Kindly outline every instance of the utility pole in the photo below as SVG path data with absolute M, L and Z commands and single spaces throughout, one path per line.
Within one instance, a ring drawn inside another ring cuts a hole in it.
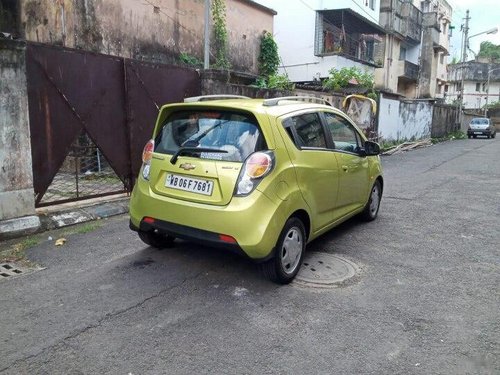
M 463 31 L 464 34 L 462 48 L 462 53 L 461 76 L 461 87 L 460 85 L 461 93 L 459 103 L 458 119 L 461 127 L 463 117 L 462 113 L 462 109 L 464 102 L 464 93 L 465 95 L 464 80 L 466 66 L 465 66 L 467 58 L 468 39 L 469 25 L 469 21 L 471 18 L 469 15 L 469 10 L 466 10 L 465 25 Z
M 204 32 L 204 70 L 209 69 L 209 63 L 210 41 L 210 19 L 211 1 L 209 0 L 205 0 L 205 15 L 204 19 L 205 23 Z

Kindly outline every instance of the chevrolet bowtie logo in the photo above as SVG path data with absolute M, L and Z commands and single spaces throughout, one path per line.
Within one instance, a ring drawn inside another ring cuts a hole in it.
M 190 170 L 192 170 L 196 168 L 195 166 L 189 163 L 184 163 L 180 165 L 179 164 L 179 168 L 181 168 L 187 171 Z

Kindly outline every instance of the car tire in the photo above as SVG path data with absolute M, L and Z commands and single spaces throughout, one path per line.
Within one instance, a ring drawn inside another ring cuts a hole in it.
M 496 133 L 493 133 L 491 137 L 491 138 L 495 138 L 496 137 Z
M 477 135 L 473 135 L 473 138 L 476 139 L 477 137 Z
M 363 210 L 360 215 L 360 218 L 364 221 L 372 221 L 376 219 L 378 215 L 380 203 L 382 196 L 382 187 L 380 181 L 377 180 L 373 185 L 370 192 L 370 196 Z
M 265 277 L 279 284 L 288 284 L 295 278 L 301 266 L 305 251 L 306 245 L 306 236 L 304 224 L 297 217 L 291 217 L 286 223 L 278 239 L 275 250 L 275 254 L 273 258 L 261 264 L 261 269 Z
M 470 140 L 472 136 L 470 135 L 468 135 L 468 137 Z
M 138 234 L 141 240 L 146 244 L 157 249 L 173 247 L 175 239 L 175 237 L 168 235 L 161 234 L 153 231 L 139 231 Z

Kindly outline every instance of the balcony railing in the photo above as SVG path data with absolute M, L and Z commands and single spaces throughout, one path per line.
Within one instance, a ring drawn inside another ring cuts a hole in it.
M 406 78 L 407 80 L 416 81 L 418 80 L 419 68 L 419 66 L 415 64 L 408 61 L 403 61 L 404 65 L 402 74 L 400 77 Z
M 358 60 L 379 66 L 383 65 L 384 43 L 384 38 L 377 34 L 347 34 L 341 29 L 329 24 L 327 28 L 325 27 L 322 32 L 317 30 L 315 49 L 316 56 L 336 55 L 340 55 Z
M 421 40 L 422 23 L 423 21 L 422 12 L 409 1 L 407 0 L 382 0 L 380 10 L 380 17 L 381 23 L 386 30 L 392 32 L 400 34 L 402 37 L 407 39 L 407 41 L 417 43 Z

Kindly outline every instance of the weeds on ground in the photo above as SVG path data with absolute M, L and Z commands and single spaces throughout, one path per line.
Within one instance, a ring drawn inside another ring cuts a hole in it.
M 23 239 L 18 242 L 13 243 L 4 250 L 0 251 L 0 262 L 21 262 L 25 264 L 31 264 L 26 258 L 26 250 L 37 245 L 39 242 L 39 240 L 33 237 L 28 237 Z
M 89 223 L 88 223 L 78 227 L 76 230 L 76 232 L 80 234 L 84 234 L 89 233 L 101 227 L 101 223 L 97 222 L 91 222 Z
M 460 139 L 464 139 L 468 137 L 466 135 L 464 132 L 460 131 L 455 131 L 450 133 L 444 137 L 436 138 L 431 138 L 432 143 L 435 144 L 441 142 L 452 140 Z

